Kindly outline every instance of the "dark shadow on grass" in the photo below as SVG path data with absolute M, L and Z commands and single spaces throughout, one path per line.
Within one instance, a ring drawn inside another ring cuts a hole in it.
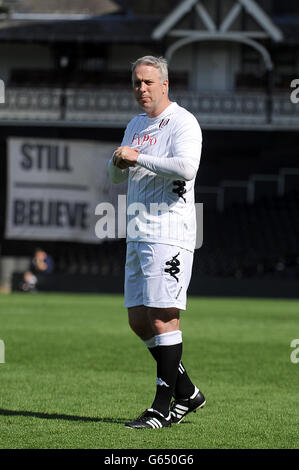
M 13 410 L 1 409 L 0 407 L 0 416 L 18 416 L 38 418 L 45 419 L 73 421 L 93 422 L 119 424 L 124 424 L 127 420 L 119 418 L 105 418 L 89 417 L 85 417 L 74 415 L 59 414 L 53 413 L 34 412 L 30 411 Z

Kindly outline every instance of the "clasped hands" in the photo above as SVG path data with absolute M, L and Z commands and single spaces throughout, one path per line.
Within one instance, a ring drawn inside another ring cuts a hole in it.
M 136 163 L 139 153 L 138 149 L 134 149 L 128 146 L 119 146 L 115 151 L 113 157 L 113 164 L 120 169 L 125 169 L 129 167 L 134 167 Z

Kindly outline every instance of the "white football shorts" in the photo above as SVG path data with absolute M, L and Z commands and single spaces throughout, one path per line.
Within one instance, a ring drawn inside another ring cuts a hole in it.
M 141 305 L 151 307 L 162 308 L 175 307 L 182 310 L 186 310 L 187 291 L 192 273 L 193 252 L 185 249 L 174 246 L 157 243 L 137 242 L 132 241 L 127 243 L 127 247 L 125 271 L 125 308 Z

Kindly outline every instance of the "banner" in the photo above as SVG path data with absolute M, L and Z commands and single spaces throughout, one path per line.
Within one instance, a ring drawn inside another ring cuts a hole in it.
M 107 170 L 107 163 L 113 152 L 119 144 L 82 141 L 29 138 L 9 138 L 8 143 L 8 167 L 7 190 L 6 231 L 5 235 L 7 239 L 76 241 L 98 243 L 102 240 L 96 237 L 95 228 L 96 222 L 95 207 L 102 202 L 109 202 L 113 204 L 119 191 L 125 194 L 126 190 L 123 183 L 116 189 L 109 180 Z

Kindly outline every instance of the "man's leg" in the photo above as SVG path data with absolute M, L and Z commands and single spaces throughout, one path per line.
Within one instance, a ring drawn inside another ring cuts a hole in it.
M 125 424 L 129 427 L 160 427 L 169 426 L 170 422 L 179 422 L 190 412 L 203 405 L 204 398 L 200 391 L 192 384 L 180 360 L 182 353 L 182 334 L 180 330 L 179 316 L 180 308 L 185 309 L 186 299 L 186 291 L 191 273 L 192 259 L 192 253 L 164 245 L 140 243 L 136 245 L 135 255 L 138 255 L 138 275 L 132 271 L 129 257 L 126 265 L 125 304 L 128 308 L 130 325 L 133 330 L 145 343 L 157 363 L 157 385 L 155 398 L 152 407 L 135 420 Z M 169 406 L 172 395 L 176 397 L 169 414 Z M 138 300 L 137 307 L 129 307 L 133 299 Z M 145 302 L 156 307 L 144 307 Z M 169 303 L 172 307 L 163 307 Z
M 148 315 L 148 307 L 142 305 L 131 307 L 128 308 L 128 314 L 129 324 L 131 328 L 136 334 L 138 336 L 145 342 L 149 341 L 155 337 L 155 333 L 154 331 Z
M 170 414 L 172 423 L 180 423 L 185 416 L 189 413 L 203 407 L 206 402 L 204 395 L 197 387 L 193 385 L 184 368 L 181 361 L 182 351 L 182 332 L 180 331 L 179 310 L 175 308 L 162 309 L 154 308 L 149 308 L 149 313 L 154 331 L 156 332 L 157 356 L 157 384 L 156 395 L 152 407 L 166 416 L 168 415 L 171 398 L 173 394 L 175 398 L 170 410 Z
M 179 317 L 179 310 L 176 308 L 149 308 L 148 311 L 150 322 L 155 333 L 156 345 L 157 378 L 156 393 L 152 406 L 152 408 L 158 411 L 167 417 L 169 413 L 170 402 L 173 395 L 178 374 L 178 369 L 182 354 L 182 334 L 179 328 L 180 324 Z
M 169 408 L 169 401 L 171 398 L 171 394 L 178 398 L 186 398 L 191 396 L 195 392 L 195 387 L 191 381 L 181 361 L 177 361 L 177 357 L 180 357 L 182 353 L 182 338 L 179 329 L 180 325 L 179 320 L 179 310 L 175 308 L 165 309 L 149 308 L 142 305 L 140 306 L 132 307 L 128 309 L 129 319 L 129 323 L 132 329 L 144 342 L 157 363 L 157 378 L 163 379 L 159 376 L 164 375 L 163 368 L 167 367 L 167 374 L 169 369 L 168 360 L 178 365 L 174 374 L 176 376 L 175 385 L 166 389 L 157 385 L 156 404 L 163 403 L 164 411 L 167 403 Z M 170 347 L 172 342 L 178 342 L 178 347 Z

